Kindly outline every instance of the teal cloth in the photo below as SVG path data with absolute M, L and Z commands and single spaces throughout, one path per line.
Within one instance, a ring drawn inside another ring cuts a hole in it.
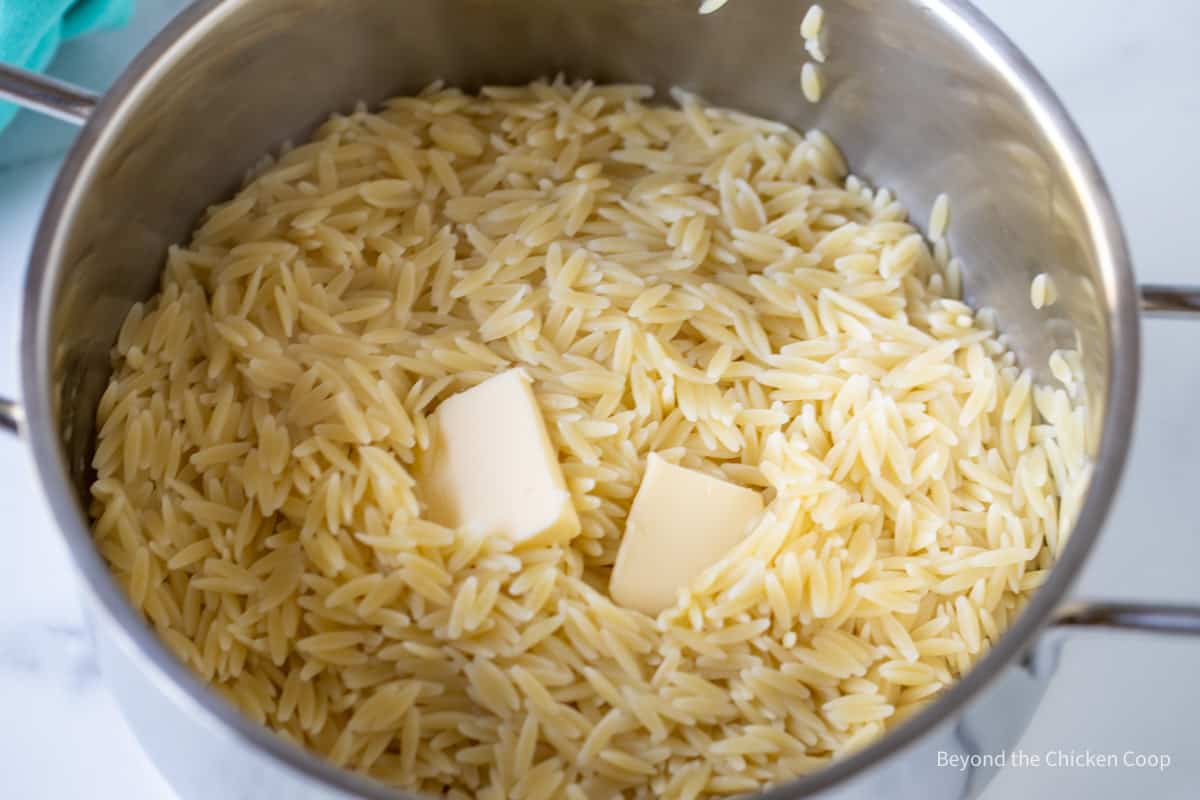
M 40 72 L 46 69 L 62 41 L 97 30 L 119 26 L 127 23 L 132 14 L 133 0 L 0 0 L 0 61 Z M 17 109 L 12 104 L 0 102 L 0 131 L 10 122 Z

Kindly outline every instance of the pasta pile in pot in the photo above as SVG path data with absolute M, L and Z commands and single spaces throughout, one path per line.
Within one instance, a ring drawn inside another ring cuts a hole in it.
M 707 106 L 680 92 L 673 107 L 650 105 L 648 88 L 558 82 L 466 93 L 441 87 L 328 121 L 312 140 L 263 165 L 233 200 L 211 209 L 189 245 L 171 249 L 159 295 L 132 310 L 116 343 L 114 376 L 100 404 L 93 506 L 97 547 L 171 650 L 251 717 L 336 763 L 408 789 L 461 798 L 699 797 L 749 792 L 812 770 L 873 738 L 955 681 L 996 639 L 1045 576 L 1069 529 L 1087 470 L 1084 417 L 1065 391 L 1035 387 L 993 331 L 957 298 L 958 269 L 941 240 L 925 241 L 893 196 L 853 178 L 826 136 Z M 439 400 L 516 365 L 529 373 L 583 528 L 576 538 L 528 548 L 428 522 L 412 468 Z M 763 492 L 768 508 L 753 532 L 656 619 L 611 603 L 606 587 L 627 512 L 649 453 Z

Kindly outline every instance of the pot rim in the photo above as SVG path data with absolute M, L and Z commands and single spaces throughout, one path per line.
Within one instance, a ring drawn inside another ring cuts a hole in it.
M 63 252 L 63 233 L 80 200 L 79 178 L 92 170 L 95 155 L 156 78 L 161 63 L 177 48 L 186 48 L 202 37 L 234 4 L 219 0 L 201 0 L 185 8 L 137 56 L 101 100 L 66 157 L 39 222 L 23 295 L 20 354 L 27 436 L 43 491 L 89 595 L 125 650 L 149 667 L 150 678 L 164 694 L 205 722 L 215 735 L 230 737 L 332 789 L 372 800 L 397 800 L 414 796 L 331 764 L 274 734 L 227 703 L 173 654 L 128 601 L 95 547 L 78 503 L 56 432 L 51 402 L 49 325 L 54 281 Z M 1048 579 L 988 653 L 933 702 L 866 747 L 814 773 L 771 788 L 760 796 L 773 800 L 809 796 L 846 782 L 908 747 L 959 712 L 1030 646 L 1066 595 L 1099 536 L 1126 461 L 1136 405 L 1140 351 L 1137 294 L 1126 240 L 1110 191 L 1085 140 L 1044 78 L 1005 35 L 967 0 L 909 0 L 939 20 L 985 58 L 1019 96 L 1048 137 L 1082 203 L 1101 266 L 1101 287 L 1108 323 L 1109 368 L 1102 431 L 1091 481 L 1071 537 Z

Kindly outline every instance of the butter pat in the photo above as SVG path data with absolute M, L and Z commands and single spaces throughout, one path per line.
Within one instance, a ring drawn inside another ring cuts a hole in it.
M 717 561 L 745 537 L 764 508 L 759 492 L 720 480 L 699 472 L 670 464 L 656 454 L 650 454 L 644 476 L 631 508 L 610 581 L 610 596 L 618 604 L 654 615 L 674 604 L 679 589 L 685 588 L 705 569 Z
M 418 470 L 429 519 L 447 527 L 472 529 L 488 535 L 503 536 L 517 543 L 566 540 L 579 533 L 580 525 L 553 446 L 525 373 L 515 368 L 444 400 L 431 419 L 430 449 L 422 455 Z

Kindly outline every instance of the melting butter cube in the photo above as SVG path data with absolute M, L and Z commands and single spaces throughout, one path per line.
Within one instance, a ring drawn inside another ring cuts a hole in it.
M 505 537 L 517 543 L 567 540 L 579 533 L 580 525 L 549 435 L 525 373 L 515 368 L 444 400 L 431 419 L 431 445 L 418 466 L 429 519 L 452 528 L 467 527 L 487 534 Z
M 705 569 L 717 561 L 745 537 L 764 508 L 759 492 L 717 479 L 696 471 L 670 464 L 656 454 L 650 454 L 644 476 L 631 508 L 610 581 L 610 595 L 616 603 L 654 615 L 675 603 L 678 589 L 685 588 Z

